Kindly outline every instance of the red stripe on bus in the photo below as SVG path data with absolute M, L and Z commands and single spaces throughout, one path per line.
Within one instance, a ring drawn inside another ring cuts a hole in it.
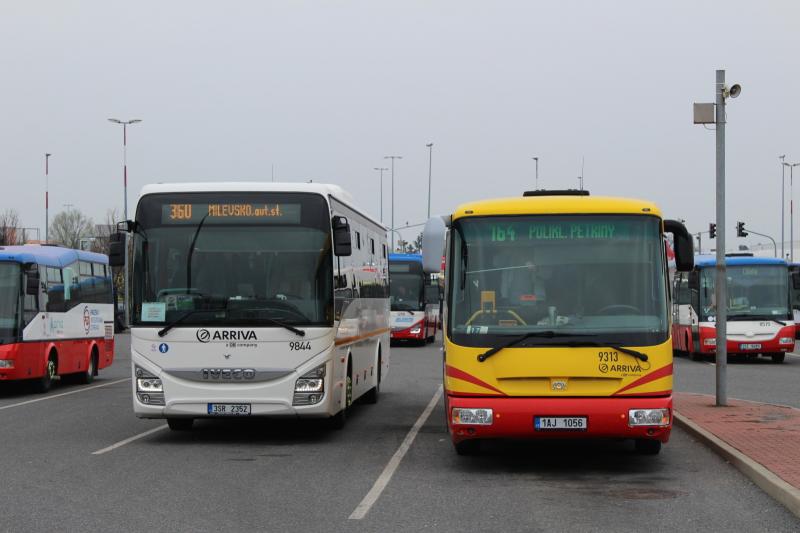
M 447 365 L 446 368 L 446 374 L 451 377 L 465 381 L 494 391 L 504 396 L 505 396 L 505 393 L 499 389 L 457 368 Z
M 615 392 L 614 395 L 619 395 L 625 391 L 645 384 L 663 377 L 668 376 L 673 374 L 673 364 L 671 363 L 667 365 L 651 372 Z

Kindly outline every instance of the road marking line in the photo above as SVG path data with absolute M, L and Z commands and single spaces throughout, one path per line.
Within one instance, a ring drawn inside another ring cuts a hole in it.
M 0 406 L 0 410 L 8 409 L 48 400 L 65 396 L 79 393 L 95 389 L 109 386 L 131 380 L 131 378 L 125 378 L 119 380 L 83 388 L 76 390 L 42 397 L 17 403 L 3 406 Z
M 348 518 L 355 520 L 363 519 L 380 496 L 393 476 L 404 456 L 410 448 L 419 431 L 429 417 L 442 395 L 444 389 L 440 385 L 433 397 L 410 430 L 403 441 L 382 472 L 370 490 Z
M 105 448 L 92 452 L 92 455 L 101 455 L 116 449 L 130 443 L 150 435 L 154 433 L 163 430 L 169 426 L 165 424 L 125 439 Z

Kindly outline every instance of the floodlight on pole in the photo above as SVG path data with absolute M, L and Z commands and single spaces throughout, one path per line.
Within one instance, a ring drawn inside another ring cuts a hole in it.
M 782 179 L 781 184 L 781 258 L 785 260 L 785 220 L 784 216 L 785 208 L 785 168 L 784 164 L 786 155 L 784 154 L 779 156 L 779 158 L 781 161 Z
M 384 157 L 384 159 L 391 159 L 391 226 L 394 230 L 394 218 L 395 214 L 394 203 L 394 191 L 395 159 L 402 159 L 402 156 L 396 155 L 389 155 Z M 391 251 L 394 252 L 394 233 L 392 233 L 391 242 Z
M 793 230 L 794 226 L 793 221 L 793 168 L 800 165 L 800 163 L 789 163 L 783 162 L 783 166 L 789 168 L 790 172 L 790 194 L 789 192 L 790 201 L 790 262 L 793 262 L 794 258 L 793 253 L 794 249 Z
M 380 196 L 379 194 L 380 202 L 379 206 L 380 220 L 382 224 L 383 222 L 383 172 L 390 169 L 387 167 L 375 167 L 372 169 L 380 172 Z
M 141 119 L 133 119 L 125 121 L 114 118 L 108 118 L 109 122 L 123 125 L 123 158 L 124 202 L 124 209 L 123 209 L 125 220 L 128 220 L 127 181 L 127 126 L 141 122 Z
M 539 157 L 536 156 L 531 159 L 535 161 L 535 189 L 538 190 L 539 188 L 538 184 L 539 174 L 539 164 L 538 166 L 539 161 Z
M 430 219 L 431 193 L 431 188 L 432 166 L 432 152 L 433 144 L 432 142 L 425 145 L 429 148 L 429 174 L 428 193 L 427 218 Z
M 48 243 L 49 233 L 49 167 L 49 158 L 53 155 L 50 153 L 45 153 L 45 169 L 46 183 L 45 206 L 45 215 L 46 219 L 45 224 L 45 243 Z

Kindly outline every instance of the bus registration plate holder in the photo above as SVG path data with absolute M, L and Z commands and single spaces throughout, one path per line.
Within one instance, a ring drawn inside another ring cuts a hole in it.
M 752 343 L 750 344 L 740 344 L 740 349 L 743 350 L 760 350 L 763 346 L 759 343 Z
M 536 431 L 586 431 L 588 426 L 587 417 L 568 417 L 546 416 L 536 416 L 534 419 L 534 427 Z
M 208 415 L 219 416 L 247 416 L 251 414 L 251 404 L 239 403 L 207 403 L 207 411 Z

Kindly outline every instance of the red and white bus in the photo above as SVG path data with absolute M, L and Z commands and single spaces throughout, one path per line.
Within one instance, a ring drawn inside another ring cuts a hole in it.
M 112 364 L 114 355 L 112 278 L 107 255 L 46 245 L 0 246 L 0 382 L 16 380 L 35 380 L 36 388 L 42 392 L 48 391 L 58 376 L 72 376 L 84 383 L 90 383 L 99 370 Z
M 780 259 L 738 255 L 726 257 L 728 288 L 727 317 L 727 354 L 755 358 L 760 355 L 769 357 L 776 363 L 784 362 L 785 353 L 793 350 L 795 338 L 795 324 L 790 303 L 788 264 Z M 715 258 L 711 256 L 697 256 L 693 270 L 676 274 L 673 281 L 673 340 L 675 352 L 688 354 L 694 360 L 712 357 L 716 352 Z
M 439 314 L 440 298 L 439 284 L 428 274 L 423 271 L 421 254 L 389 254 L 391 321 L 391 341 L 412 341 L 422 345 L 435 339 Z

